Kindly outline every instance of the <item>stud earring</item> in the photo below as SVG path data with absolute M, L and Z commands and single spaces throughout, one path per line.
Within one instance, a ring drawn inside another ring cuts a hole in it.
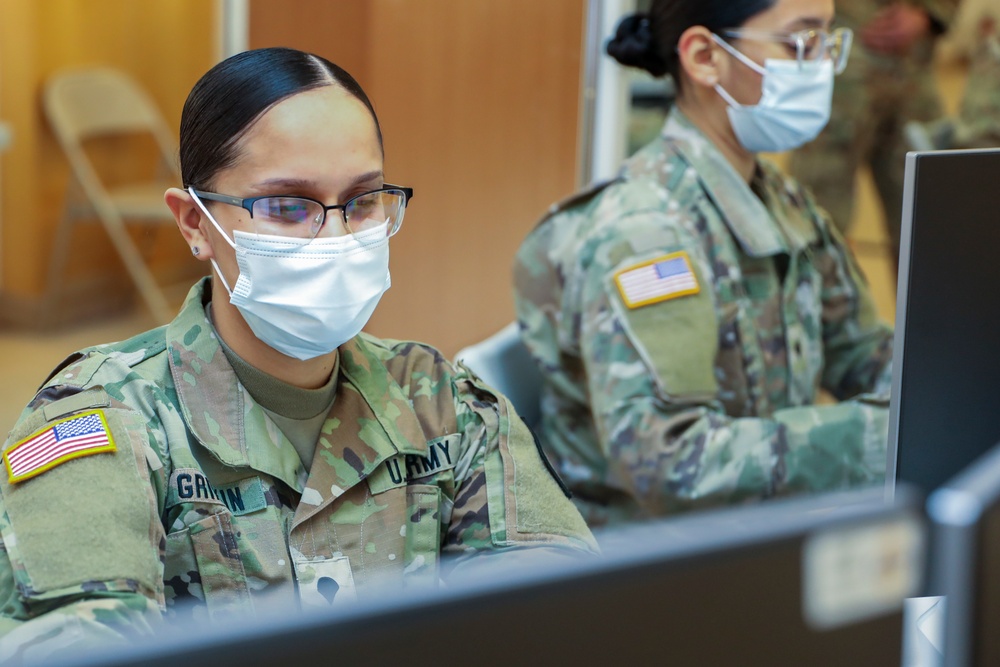
M 191 249 L 192 255 L 196 256 L 200 255 L 200 251 L 199 247 L 195 246 L 194 245 Z

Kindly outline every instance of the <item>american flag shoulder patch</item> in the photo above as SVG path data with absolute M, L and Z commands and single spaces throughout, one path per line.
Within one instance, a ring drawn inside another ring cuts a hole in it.
M 105 452 L 114 452 L 116 447 L 102 410 L 90 410 L 49 424 L 43 429 L 13 445 L 2 454 L 10 484 L 22 482 L 73 459 Z
M 629 310 L 683 296 L 696 294 L 701 290 L 686 251 L 671 253 L 623 270 L 615 274 L 614 279 L 624 302 Z

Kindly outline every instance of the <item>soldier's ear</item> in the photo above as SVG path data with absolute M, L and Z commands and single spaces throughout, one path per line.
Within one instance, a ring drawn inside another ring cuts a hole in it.
M 169 188 L 164 195 L 164 201 L 170 209 L 181 233 L 191 250 L 193 255 L 200 260 L 207 260 L 213 257 L 212 247 L 207 236 L 206 223 L 210 225 L 188 191 L 177 188 Z
M 703 26 L 693 26 L 682 33 L 677 48 L 678 56 L 682 72 L 686 79 L 697 85 L 709 87 L 713 87 L 721 80 L 721 73 L 719 69 L 721 64 L 721 58 L 711 32 Z

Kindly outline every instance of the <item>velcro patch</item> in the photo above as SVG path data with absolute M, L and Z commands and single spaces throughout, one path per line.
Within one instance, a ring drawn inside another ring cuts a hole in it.
M 625 305 L 629 310 L 683 296 L 697 294 L 700 288 L 686 251 L 671 253 L 623 270 L 615 274 L 614 278 Z
M 92 410 L 51 423 L 41 430 L 15 444 L 3 453 L 3 459 L 11 484 L 22 482 L 73 459 L 117 450 L 102 410 Z

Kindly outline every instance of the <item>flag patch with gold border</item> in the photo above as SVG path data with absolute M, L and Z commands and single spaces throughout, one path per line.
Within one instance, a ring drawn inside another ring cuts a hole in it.
M 628 308 L 633 309 L 683 296 L 696 294 L 701 290 L 691 265 L 690 259 L 686 251 L 671 253 L 623 270 L 615 274 L 614 279 L 624 302 Z
M 17 443 L 3 453 L 3 458 L 10 483 L 17 483 L 31 478 L 73 459 L 105 452 L 114 452 L 116 447 L 102 410 L 93 410 L 69 417 L 48 425 L 44 429 Z

